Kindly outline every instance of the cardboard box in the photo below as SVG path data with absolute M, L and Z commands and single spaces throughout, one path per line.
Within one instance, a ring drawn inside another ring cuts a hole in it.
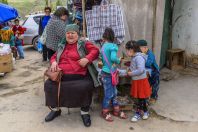
M 13 68 L 13 66 L 12 62 L 13 64 L 12 59 L 12 54 L 10 54 L 6 55 L 0 56 L 0 73 L 4 73 L 11 72 Z
M 0 54 L 0 63 L 11 62 L 12 62 L 12 54 L 11 53 L 7 55 L 3 55 L 1 56 Z
M 13 67 L 12 60 L 11 62 L 7 62 L 1 63 L 0 61 L 0 73 L 3 73 L 12 72 Z

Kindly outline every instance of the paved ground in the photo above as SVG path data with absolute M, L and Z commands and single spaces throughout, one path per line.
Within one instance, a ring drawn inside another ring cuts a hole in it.
M 114 123 L 107 123 L 99 116 L 100 110 L 100 105 L 94 105 L 91 113 L 92 117 L 92 127 L 88 128 L 85 128 L 82 123 L 79 114 L 79 109 L 72 109 L 70 115 L 67 114 L 67 109 L 63 109 L 62 115 L 50 123 L 45 123 L 44 118 L 49 111 L 44 105 L 43 79 L 42 76 L 47 64 L 41 63 L 41 55 L 28 46 L 25 50 L 26 56 L 25 60 L 18 60 L 16 66 L 16 70 L 2 78 L 0 78 L 0 132 L 70 132 L 107 132 L 120 132 L 124 131 L 128 132 L 132 131 L 137 132 L 194 132 L 198 131 L 198 124 L 197 120 L 198 114 L 196 110 L 197 106 L 196 99 L 197 101 L 197 77 L 195 72 L 183 71 L 183 73 L 178 75 L 170 81 L 161 83 L 160 98 L 157 104 L 152 107 L 151 119 L 145 121 L 140 121 L 137 123 L 131 123 L 129 119 L 125 120 L 115 119 Z M 133 113 L 128 112 L 129 118 Z M 172 73 L 167 72 L 167 76 Z
M 179 121 L 198 121 L 198 110 L 197 112 L 198 106 L 197 102 L 198 100 L 198 71 L 193 69 L 188 68 L 179 72 L 180 73 L 174 76 L 176 77 L 167 82 L 163 81 L 161 83 L 160 90 L 159 95 L 160 93 L 160 98 L 156 105 L 154 106 L 153 107 L 157 113 L 163 116 Z M 167 73 L 171 74 L 170 72 Z

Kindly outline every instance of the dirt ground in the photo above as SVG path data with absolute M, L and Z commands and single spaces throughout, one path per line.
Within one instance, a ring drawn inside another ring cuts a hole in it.
M 32 48 L 28 46 L 29 47 L 25 47 L 25 60 L 17 60 L 16 69 L 12 73 L 6 74 L 6 76 L 0 78 L 0 132 L 86 132 L 142 132 L 198 132 L 198 122 L 194 121 L 181 121 L 180 119 L 176 120 L 170 116 L 156 111 L 157 110 L 162 111 L 162 109 L 165 111 L 167 105 L 170 104 L 170 100 L 166 100 L 164 96 L 162 96 L 162 100 L 159 99 L 158 103 L 152 109 L 151 117 L 147 121 L 142 121 L 142 120 L 137 123 L 131 123 L 130 119 L 132 115 L 132 112 L 127 112 L 130 118 L 126 120 L 123 120 L 115 118 L 114 117 L 115 121 L 111 123 L 104 121 L 100 116 L 100 105 L 94 105 L 91 112 L 92 118 L 92 126 L 89 128 L 85 128 L 82 123 L 80 116 L 79 109 L 71 109 L 71 114 L 68 114 L 66 108 L 62 109 L 62 115 L 51 122 L 45 123 L 44 119 L 49 110 L 44 104 L 43 79 L 43 72 L 48 65 L 42 62 L 41 55 Z M 164 93 L 168 94 L 166 90 L 165 91 L 166 86 L 170 86 L 175 81 L 165 82 L 162 81 L 162 89 L 159 96 Z M 168 108 L 170 112 L 171 108 L 175 110 L 175 105 L 169 105 Z M 186 78 L 188 80 L 188 76 L 185 76 L 180 83 L 184 83 Z M 197 108 L 197 104 L 192 104 L 192 108 Z M 190 103 L 186 102 L 182 102 L 186 104 L 189 107 L 191 107 Z M 180 96 L 178 95 L 179 98 L 183 98 L 183 95 Z M 189 77 L 194 78 L 194 76 L 188 75 Z M 178 112 L 181 108 L 177 108 Z M 198 115 L 195 115 L 195 119 L 198 116 Z M 177 80 L 181 80 L 178 77 Z

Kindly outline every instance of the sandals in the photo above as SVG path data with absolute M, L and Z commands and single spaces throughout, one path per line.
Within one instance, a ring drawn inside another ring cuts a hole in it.
M 112 114 L 115 116 L 120 118 L 121 119 L 127 119 L 128 118 L 126 114 L 122 111 L 121 111 L 119 107 L 114 107 L 114 110 Z M 101 115 L 105 120 L 109 122 L 113 122 L 113 119 L 109 111 L 110 110 L 106 110 L 106 109 L 102 111 Z
M 101 115 L 105 120 L 109 122 L 113 122 L 113 119 L 109 111 L 106 112 L 102 111 Z
M 121 119 L 127 119 L 128 118 L 126 114 L 122 111 L 121 111 L 119 107 L 115 107 L 113 113 L 113 115 L 120 118 Z
M 114 111 L 113 114 L 115 116 L 120 118 L 121 119 L 127 119 L 128 118 L 126 114 L 122 111 L 117 111 L 119 112 Z

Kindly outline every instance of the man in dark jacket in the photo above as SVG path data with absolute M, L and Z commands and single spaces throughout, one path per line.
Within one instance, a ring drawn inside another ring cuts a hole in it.
M 45 16 L 44 16 L 40 19 L 39 26 L 39 35 L 41 36 L 47 24 L 51 17 L 50 15 L 51 11 L 51 8 L 49 7 L 45 7 L 44 12 L 45 10 Z M 47 61 L 48 52 L 48 48 L 47 50 L 46 44 L 42 44 L 43 48 L 43 61 Z

